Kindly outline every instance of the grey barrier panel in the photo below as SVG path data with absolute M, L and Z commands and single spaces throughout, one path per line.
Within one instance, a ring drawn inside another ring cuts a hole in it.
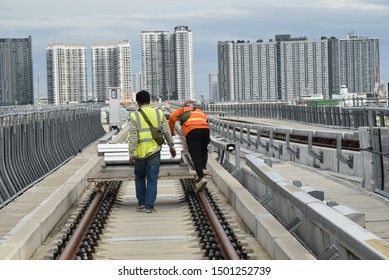
M 332 126 L 333 126 L 335 122 L 334 121 L 334 116 L 332 112 L 332 106 L 327 106 L 324 108 L 325 112 L 325 125 Z
M 67 155 L 63 145 L 61 141 L 62 138 L 63 140 L 63 131 L 61 113 L 60 111 L 56 111 L 56 117 L 53 121 L 53 127 L 56 129 L 53 129 L 53 133 L 54 133 L 53 137 L 55 141 L 55 146 L 57 147 L 61 163 L 67 159 Z
M 21 183 L 17 173 L 15 170 L 14 162 L 16 147 L 14 141 L 14 131 L 13 131 L 15 127 L 14 120 L 16 118 L 12 118 L 12 122 L 13 122 L 11 126 L 7 128 L 6 133 L 6 140 L 5 138 L 6 147 L 5 145 L 6 151 L 6 167 L 12 183 L 15 187 L 18 193 L 22 190 L 22 183 Z
M 37 113 L 33 113 L 33 118 L 32 123 L 29 124 L 30 139 L 29 144 L 29 150 L 30 160 L 34 162 L 35 170 L 37 174 L 37 178 L 39 178 L 45 174 L 46 172 L 45 167 L 43 161 L 39 158 L 41 157 L 40 150 L 40 146 L 38 134 L 40 125 L 39 123 L 40 121 L 39 114 Z
M 385 246 L 385 242 L 377 236 L 363 228 L 335 210 L 325 204 L 292 184 L 269 167 L 264 162 L 253 155 L 245 155 L 246 163 L 258 177 L 278 195 L 288 201 L 296 208 L 294 211 L 299 213 L 298 217 L 303 218 L 301 220 L 312 221 L 313 225 L 319 227 L 321 234 L 325 234 L 321 240 L 335 240 L 348 251 L 358 258 L 367 260 L 380 259 L 389 259 L 388 252 Z M 288 211 L 282 212 L 282 206 L 275 202 L 273 212 L 284 221 L 294 215 Z M 297 235 L 304 241 L 310 238 L 302 232 Z M 382 252 L 375 244 L 380 244 L 384 247 Z M 320 256 L 320 252 L 315 252 L 317 256 Z M 374 244 L 371 244 L 373 240 Z
M 9 201 L 12 196 L 12 193 L 8 190 L 7 186 L 8 180 L 7 175 L 5 169 L 5 164 L 4 160 L 5 156 L 4 143 L 4 129 L 3 125 L 4 121 L 4 118 L 0 116 L 0 206 L 5 203 Z
M 29 172 L 30 173 L 32 177 L 32 181 L 34 181 L 39 178 L 39 176 L 41 168 L 40 164 L 36 161 L 36 155 L 35 157 L 36 149 L 31 148 L 35 146 L 35 139 L 34 135 L 35 123 L 35 115 L 33 114 L 28 114 L 25 119 L 24 128 L 24 144 L 25 156 Z
M 35 123 L 35 115 L 33 114 L 26 114 L 24 120 L 23 139 L 23 143 L 25 158 L 27 164 L 27 168 L 30 172 L 29 173 L 31 177 L 31 181 L 33 182 L 39 178 L 39 173 L 41 169 L 40 163 L 36 162 L 36 156 L 34 156 L 35 151 L 37 150 L 33 149 L 35 142 L 34 131 Z
M 15 169 L 15 172 L 20 180 L 21 188 L 23 188 L 23 186 L 27 185 L 29 181 L 29 177 L 25 168 L 25 166 L 22 153 L 23 151 L 22 143 L 21 139 L 22 135 L 22 129 L 21 125 L 22 121 L 22 115 L 17 115 L 19 116 L 16 116 L 13 128 L 13 132 L 12 136 L 14 148 L 16 152 L 14 153 L 13 154 L 13 165 Z
M 80 147 L 81 150 L 85 147 L 90 143 L 90 140 L 87 133 L 84 132 L 88 132 L 88 120 L 86 112 L 80 111 L 82 112 L 79 112 L 77 124 L 78 128 L 77 131 L 78 131 Z
M 73 154 L 77 152 L 77 148 L 74 146 L 74 142 L 72 140 L 72 136 L 68 136 L 71 135 L 72 135 L 71 123 L 72 117 L 70 113 L 68 112 L 67 111 L 64 117 L 64 121 L 65 139 L 62 140 L 64 141 L 67 146 L 68 155 L 69 154 Z
M 316 111 L 315 113 L 315 107 L 306 107 L 309 108 L 310 112 L 310 119 L 312 123 L 317 124 L 318 122 L 317 117 L 318 119 L 318 115 Z
M 338 127 L 342 126 L 341 121 L 342 117 L 343 118 L 342 114 L 341 107 L 336 106 L 332 106 L 330 107 L 332 119 L 333 125 Z
M 321 124 L 325 124 L 325 113 L 324 108 L 326 107 L 322 107 L 318 106 L 320 107 L 313 107 L 316 109 L 318 118 L 318 123 Z
M 72 117 L 71 112 L 67 112 L 65 116 L 65 133 L 66 135 L 64 140 L 63 140 L 68 146 L 68 152 L 69 154 L 73 154 L 77 152 L 77 148 L 76 148 L 72 139 L 74 137 L 72 134 Z M 69 137 L 69 135 L 72 135 L 72 137 Z
M 323 113 L 323 115 L 324 119 L 323 124 L 328 125 L 332 125 L 332 119 L 331 115 L 330 108 L 331 107 L 327 106 L 323 108 L 322 107 Z
M 69 140 L 71 144 L 73 149 L 73 153 L 77 153 L 79 148 L 77 141 L 77 136 L 75 124 L 76 123 L 75 118 L 75 111 L 73 110 L 71 110 L 68 112 L 69 116 L 68 123 L 69 127 L 69 131 L 68 135 L 71 135 L 71 137 L 68 137 L 68 142 Z
M 47 121 L 48 129 L 48 144 L 50 148 L 50 157 L 55 166 L 58 166 L 62 161 L 59 154 L 59 151 L 55 135 L 55 130 L 58 128 L 54 126 L 56 116 L 53 116 L 53 111 L 49 113 L 51 115 Z
M 17 184 L 18 188 L 18 190 L 22 190 L 24 182 L 23 183 L 23 179 L 21 176 L 18 164 L 18 153 L 19 153 L 18 149 L 19 149 L 17 141 L 17 118 L 16 116 L 13 120 L 12 126 L 10 128 L 10 137 L 9 141 L 10 151 L 16 151 L 12 153 L 10 153 L 10 157 L 8 160 L 9 164 L 12 169 L 13 176 L 15 177 L 14 179 Z
M 253 118 L 257 117 L 258 111 L 258 104 L 256 103 L 257 104 L 252 104 L 252 117 L 255 117 Z
M 333 113 L 333 109 L 332 111 L 333 106 L 328 106 L 326 107 L 327 113 L 327 119 L 328 117 L 327 125 L 334 126 L 335 124 L 335 115 Z
M 38 152 L 38 156 L 41 163 L 42 161 L 44 168 L 44 172 L 46 173 L 50 171 L 51 170 L 49 161 L 48 163 L 46 159 L 47 158 L 46 154 L 47 150 L 44 137 L 45 133 L 44 132 L 44 119 L 42 118 L 39 119 L 38 128 L 36 132 L 37 134 L 37 141 L 38 147 L 37 145 Z
M 352 121 L 350 111 L 346 111 L 343 109 L 342 108 L 344 119 L 343 117 L 342 126 L 345 127 L 351 127 Z
M 16 153 L 14 163 L 15 169 L 18 175 L 23 186 L 29 182 L 29 175 L 28 175 L 26 170 L 23 152 L 22 140 L 23 132 L 22 127 L 23 117 L 24 116 L 20 115 L 16 117 L 16 123 L 14 129 L 15 132 L 13 136 L 15 140 L 14 144 L 16 148 Z
M 45 159 L 49 166 L 49 170 L 52 170 L 57 166 L 55 160 L 54 154 L 52 149 L 54 148 L 51 145 L 50 132 L 49 119 L 49 115 L 43 122 L 43 132 Z
M 64 125 L 65 125 L 63 121 L 63 112 L 61 111 L 56 111 L 56 117 L 53 123 L 53 130 L 54 134 L 53 136 L 56 142 L 55 146 L 57 147 L 60 157 L 61 161 L 64 161 L 68 159 L 68 154 L 66 146 L 63 140 L 65 139 L 66 135 L 64 132 Z
M 35 177 L 34 172 L 32 172 L 33 167 L 32 169 L 31 163 L 28 158 L 28 150 L 27 146 L 28 142 L 27 127 L 26 121 L 27 119 L 27 115 L 23 113 L 22 117 L 22 121 L 20 127 L 20 146 L 22 157 L 21 155 L 21 160 L 23 165 L 24 171 L 23 170 L 26 179 L 26 183 L 24 184 L 28 184 L 30 182 L 35 181 Z
M 105 132 L 101 123 L 99 106 L 80 106 L 76 107 L 64 106 L 29 107 L 22 106 L 18 108 L 1 108 L 0 119 L 0 209 L 35 183 L 81 151 L 88 145 L 102 136 Z
M 0 116 L 0 126 L 1 130 L 0 139 L 0 148 L 1 152 L 0 161 L 0 175 L 2 182 L 2 193 L 5 197 L 5 201 L 9 201 L 17 192 L 8 173 L 6 159 L 10 157 L 6 139 L 9 135 L 8 132 L 10 125 L 10 116 Z
M 330 107 L 332 111 L 332 115 L 333 115 L 335 120 L 334 121 L 334 125 L 337 126 L 341 126 L 341 118 L 340 120 L 341 116 L 340 107 Z
M 327 106 L 324 108 L 326 113 L 325 116 L 326 120 L 325 124 L 331 126 L 335 125 L 334 124 L 334 117 L 332 113 L 332 106 Z
M 85 129 L 85 128 L 81 126 L 82 122 L 80 121 L 80 117 L 81 117 L 78 113 L 80 112 L 74 112 L 74 117 L 73 126 L 74 132 L 76 135 L 75 140 L 78 153 L 79 152 L 81 152 L 83 146 L 82 131 L 80 130 Z
M 25 175 L 27 178 L 27 182 L 32 182 L 36 180 L 35 173 L 33 170 L 32 161 L 31 163 L 28 157 L 28 145 L 29 141 L 28 133 L 27 116 L 26 114 L 22 114 L 23 118 L 21 125 L 21 133 L 20 131 L 21 139 L 22 163 L 23 162 L 24 164 Z

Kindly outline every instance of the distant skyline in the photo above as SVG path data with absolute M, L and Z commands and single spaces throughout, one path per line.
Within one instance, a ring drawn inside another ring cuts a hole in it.
M 389 4 L 387 0 L 315 0 L 311 1 L 293 0 L 283 0 L 267 1 L 261 0 L 187 1 L 169 0 L 165 1 L 155 0 L 135 1 L 117 0 L 110 4 L 96 4 L 96 1 L 87 0 L 79 1 L 70 0 L 66 1 L 29 0 L 2 0 L 0 4 L 0 38 L 26 38 L 31 34 L 34 71 L 34 93 L 38 96 L 38 73 L 40 73 L 40 93 L 45 96 L 47 91 L 46 70 L 46 46 L 51 43 L 84 44 L 87 49 L 88 63 L 88 90 L 92 91 L 90 71 L 90 49 L 92 44 L 100 42 L 115 42 L 128 40 L 132 50 L 132 73 L 141 71 L 141 31 L 173 31 L 175 26 L 186 25 L 193 33 L 194 89 L 196 98 L 203 94 L 208 98 L 210 72 L 217 74 L 217 47 L 218 41 L 235 40 L 255 41 L 259 39 L 267 41 L 279 34 L 289 34 L 293 37 L 305 36 L 309 39 L 334 36 L 344 40 L 350 32 L 366 37 L 378 37 L 380 41 L 380 58 L 381 80 L 389 82 L 389 32 L 388 27 Z

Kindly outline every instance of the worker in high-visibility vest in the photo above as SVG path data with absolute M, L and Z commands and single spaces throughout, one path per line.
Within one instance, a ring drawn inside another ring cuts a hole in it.
M 143 116 L 140 111 L 141 110 L 154 127 L 160 128 L 167 143 L 170 148 L 170 153 L 173 158 L 176 156 L 173 139 L 170 131 L 168 122 L 161 109 L 150 108 L 150 96 L 149 92 L 143 90 L 136 93 L 136 101 L 140 109 L 130 113 L 128 137 L 129 155 L 129 160 L 130 164 L 134 164 L 134 168 L 136 195 L 138 202 L 137 209 L 150 213 L 155 212 L 154 206 L 157 195 L 157 183 L 160 165 L 161 145 L 158 145 L 154 140 L 151 133 L 150 127 Z
M 193 162 L 197 177 L 197 183 L 196 181 L 195 191 L 198 192 L 203 190 L 207 183 L 206 179 L 204 177 L 205 173 L 209 173 L 206 168 L 208 157 L 208 145 L 210 142 L 210 132 L 207 115 L 201 110 L 196 107 L 196 102 L 192 100 L 189 100 L 184 103 L 184 106 L 179 108 L 172 112 L 169 118 L 169 125 L 172 135 L 174 135 L 174 128 L 176 120 L 180 120 L 182 135 L 185 137 L 189 153 Z

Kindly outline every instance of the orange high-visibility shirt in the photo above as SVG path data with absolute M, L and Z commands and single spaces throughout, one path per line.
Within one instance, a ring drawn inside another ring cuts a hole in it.
M 185 137 L 190 131 L 194 129 L 205 128 L 209 128 L 207 115 L 202 111 L 201 110 L 196 108 L 194 111 L 192 111 L 190 116 L 188 120 L 183 124 L 181 126 L 182 135 Z M 192 108 L 188 107 L 181 107 L 183 108 L 179 108 L 172 113 L 169 118 L 169 126 L 172 133 L 173 135 L 174 131 L 174 127 L 175 123 L 179 118 L 180 115 L 185 111 L 189 110 L 193 110 Z

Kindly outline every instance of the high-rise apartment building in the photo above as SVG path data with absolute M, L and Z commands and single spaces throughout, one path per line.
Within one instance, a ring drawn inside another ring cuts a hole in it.
M 351 33 L 347 37 L 347 39 L 339 39 L 339 62 L 340 84 L 347 87 L 349 92 L 356 93 L 361 93 L 371 95 L 375 94 L 380 82 L 380 69 L 379 38 L 374 38 L 362 37 Z
M 209 100 L 214 101 L 218 101 L 219 99 L 219 92 L 218 75 L 216 74 L 209 74 Z
M 33 104 L 34 100 L 33 77 L 32 46 L 32 40 L 30 35 L 28 38 L 0 38 L 0 103 L 8 105 L 12 104 L 15 105 L 20 105 Z
M 183 100 L 194 99 L 193 71 L 193 52 L 192 33 L 187 26 L 178 26 L 174 28 L 174 33 L 170 36 L 172 36 L 172 49 L 173 65 L 174 71 L 172 77 L 172 85 L 173 95 L 177 97 L 178 100 Z
M 107 100 L 109 96 L 108 94 L 109 88 L 115 87 L 121 89 L 121 100 L 133 100 L 132 87 L 131 56 L 131 47 L 129 41 L 121 41 L 123 42 L 107 43 L 96 43 L 92 45 L 91 50 L 92 78 L 92 89 L 95 100 L 102 102 Z
M 238 41 L 236 42 L 230 41 L 218 42 L 218 51 L 219 91 L 220 101 L 235 101 L 242 100 L 246 101 L 253 100 L 278 100 L 277 85 L 277 50 L 275 42 L 264 43 L 261 41 L 250 43 L 251 42 Z
M 143 89 L 148 90 L 153 100 L 160 98 L 166 101 L 172 93 L 171 88 L 171 72 L 173 71 L 171 62 L 170 41 L 170 33 L 166 31 L 142 31 L 141 36 L 142 62 L 142 67 Z
M 235 42 L 231 41 L 218 42 L 219 99 L 226 101 L 243 100 L 281 100 L 286 101 L 299 99 L 303 97 L 330 98 L 334 94 L 339 94 L 341 86 L 346 86 L 350 92 L 373 94 L 377 89 L 380 81 L 379 68 L 379 38 L 364 38 L 350 34 L 347 39 L 340 39 L 323 37 L 318 40 L 309 40 L 305 37 L 293 38 L 288 35 L 277 35 L 274 40 L 267 42 L 260 40 L 254 43 L 239 41 Z
M 142 31 L 142 69 L 143 87 L 150 92 L 152 99 L 158 99 L 167 100 L 172 99 L 179 100 L 194 99 L 193 86 L 193 61 L 192 38 L 192 34 L 187 26 L 177 26 L 173 33 L 166 31 Z
M 47 79 L 48 103 L 58 105 L 72 103 L 79 103 L 83 101 L 87 101 L 87 75 L 86 52 L 85 46 L 81 44 L 49 44 L 46 49 Z
M 234 67 L 233 60 L 233 51 L 234 51 L 233 47 L 234 43 L 230 41 L 223 41 L 225 42 L 218 41 L 218 73 L 219 95 L 219 101 L 231 101 L 235 100 L 234 90 L 234 74 L 233 69 L 234 71 L 233 65 Z
M 339 39 L 338 39 L 334 37 L 330 37 L 332 38 L 328 38 L 328 71 L 329 89 L 329 93 L 328 98 L 332 98 L 333 95 L 337 95 L 340 93 L 341 89 L 339 70 Z
M 294 100 L 299 99 L 303 96 L 322 98 L 326 98 L 329 94 L 328 67 L 328 43 L 326 38 L 318 40 L 308 40 L 304 37 L 300 38 L 292 38 L 278 41 L 280 50 L 279 54 L 280 68 L 276 70 L 280 73 L 279 77 L 281 78 L 281 98 L 278 100 Z
M 138 73 L 133 74 L 132 84 L 133 90 L 134 95 L 138 92 L 144 88 L 143 85 L 142 71 L 136 72 Z

